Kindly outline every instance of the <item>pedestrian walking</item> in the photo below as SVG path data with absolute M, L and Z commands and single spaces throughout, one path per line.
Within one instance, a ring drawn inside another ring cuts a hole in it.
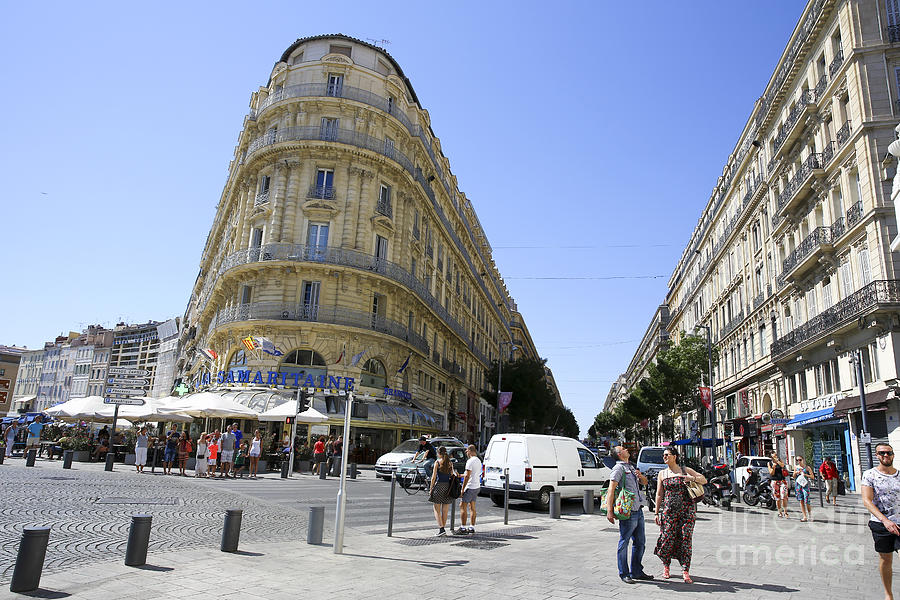
M 224 434 L 222 434 L 219 444 L 220 460 L 220 477 L 224 478 L 228 478 L 234 458 L 234 454 L 236 438 L 233 432 L 233 426 L 229 425 Z M 234 478 L 233 473 L 230 477 Z
M 343 436 L 338 436 L 334 443 L 333 448 L 333 453 L 334 457 L 342 459 L 343 455 Z
M 148 435 L 146 427 L 141 427 L 135 439 L 135 460 L 136 472 L 143 473 L 146 464 L 149 444 L 151 439 Z
M 186 464 L 189 456 L 193 450 L 190 438 L 188 436 L 187 432 L 182 432 L 177 445 L 177 459 L 180 476 L 186 476 Z
M 684 583 L 693 583 L 689 573 L 692 555 L 692 538 L 696 516 L 696 506 L 688 491 L 688 482 L 695 482 L 703 486 L 707 481 L 704 475 L 678 464 L 678 452 L 673 448 L 666 448 L 663 452 L 663 459 L 667 467 L 658 474 L 656 496 L 656 512 L 655 521 L 660 527 L 660 533 L 654 552 L 662 561 L 664 566 L 663 579 L 669 579 L 671 560 L 675 559 L 681 564 Z
M 248 451 L 248 445 L 246 441 L 243 441 L 239 446 L 234 459 L 234 473 L 232 477 L 235 478 L 239 476 L 242 478 L 246 463 Z
M 805 459 L 800 456 L 795 457 L 796 467 L 793 473 L 795 488 L 795 495 L 801 506 L 801 511 L 802 515 L 801 522 L 811 521 L 810 486 L 813 475 L 812 469 L 805 463 Z
M 207 477 L 207 471 L 208 438 L 208 434 L 203 431 L 198 439 L 195 466 L 195 477 Z
M 171 470 L 177 456 L 178 445 L 180 437 L 174 424 L 171 429 L 167 434 L 164 452 L 164 458 L 163 473 L 166 475 L 171 475 Z
M 35 418 L 26 428 L 28 433 L 26 440 L 26 447 L 25 451 L 27 453 L 32 448 L 37 448 L 40 444 L 40 437 L 44 427 L 43 416 L 39 414 Z
M 214 437 L 208 439 L 207 446 L 207 452 L 208 456 L 207 461 L 208 467 L 207 469 L 209 478 L 215 478 L 216 465 L 218 456 L 218 439 Z
M 18 424 L 14 421 L 4 430 L 4 436 L 6 441 L 5 452 L 5 457 L 12 457 L 12 453 L 15 442 L 15 439 L 18 433 Z
M 620 535 L 617 547 L 617 561 L 619 576 L 624 583 L 633 584 L 637 580 L 653 580 L 652 576 L 644 572 L 642 561 L 646 543 L 645 524 L 643 510 L 645 499 L 640 490 L 640 486 L 647 484 L 647 478 L 629 462 L 630 456 L 629 449 L 617 445 L 612 451 L 612 455 L 617 461 L 611 473 L 606 499 L 607 519 L 611 524 L 617 521 L 613 509 L 617 488 L 623 488 L 634 495 L 634 507 L 629 517 L 618 521 Z M 630 568 L 628 560 L 628 545 L 632 546 Z
M 320 436 L 318 440 L 314 445 L 314 456 L 315 472 L 318 473 L 322 467 L 320 465 L 326 460 L 325 445 L 326 439 L 324 436 Z
M 334 436 L 330 435 L 325 445 L 326 467 L 326 471 L 330 472 L 334 463 Z
M 437 536 L 445 536 L 446 532 L 445 528 L 450 505 L 455 500 L 449 496 L 450 477 L 458 477 L 445 447 L 441 446 L 438 451 L 438 458 L 433 470 L 430 485 L 429 501 L 432 502 L 435 516 L 439 529 Z
M 868 525 L 872 533 L 875 549 L 879 556 L 879 569 L 885 593 L 886 600 L 893 600 L 892 585 L 892 565 L 893 553 L 900 550 L 900 477 L 897 469 L 893 466 L 894 454 L 892 446 L 888 444 L 878 444 L 875 449 L 878 460 L 877 466 L 864 472 L 861 484 L 861 494 L 863 503 L 871 514 Z
M 262 438 L 258 428 L 255 432 L 254 436 L 250 443 L 249 458 L 250 463 L 249 470 L 249 478 L 257 479 L 258 465 L 261 453 Z
M 778 457 L 777 452 L 773 451 L 770 456 L 770 460 L 767 466 L 769 471 L 771 488 L 778 510 L 778 516 L 784 518 L 788 518 L 787 508 L 788 494 L 788 489 L 786 483 L 786 469 L 784 464 Z
M 476 447 L 470 443 L 465 451 L 468 457 L 465 466 L 465 471 L 460 502 L 461 527 L 458 533 L 469 534 L 474 534 L 477 514 L 476 509 L 476 502 L 481 486 L 482 463 L 478 456 Z M 470 526 L 466 526 L 468 518 Z
M 824 501 L 836 506 L 838 485 L 839 473 L 835 463 L 831 457 L 827 456 L 819 467 L 819 471 L 826 485 L 826 491 Z

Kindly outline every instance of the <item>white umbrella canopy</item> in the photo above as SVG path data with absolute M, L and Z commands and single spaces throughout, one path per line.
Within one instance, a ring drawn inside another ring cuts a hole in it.
M 99 396 L 88 396 L 86 397 L 73 399 L 49 408 L 43 411 L 46 415 L 65 420 L 78 420 L 111 421 L 113 415 L 112 406 L 104 404 L 103 397 Z
M 258 415 L 258 420 L 269 422 L 283 421 L 288 417 L 294 417 L 297 406 L 296 401 L 291 400 L 281 404 Z M 297 416 L 297 422 L 308 423 L 318 423 L 327 421 L 329 417 L 311 407 Z
M 192 421 L 192 417 L 183 413 L 166 410 L 169 405 L 169 398 L 178 399 L 174 397 L 160 398 L 143 397 L 144 405 L 122 405 L 120 406 L 118 415 L 120 419 L 126 419 L 132 422 L 157 421 L 165 421 L 188 422 Z
M 198 417 L 223 418 L 245 418 L 252 419 L 258 416 L 257 412 L 232 400 L 212 392 L 202 392 L 183 397 L 165 407 L 160 407 L 161 415 L 176 413 Z M 166 419 L 163 415 L 160 419 Z

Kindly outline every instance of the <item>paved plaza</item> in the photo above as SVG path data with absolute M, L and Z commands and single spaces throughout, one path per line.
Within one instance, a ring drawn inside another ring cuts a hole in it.
M 703 596 L 713 598 L 881 598 L 874 553 L 857 497 L 845 496 L 839 509 L 815 509 L 813 523 L 779 520 L 769 511 L 739 506 L 731 513 L 701 506 L 694 538 L 693 585 L 660 580 L 661 565 L 652 552 L 659 530 L 648 518 L 645 569 L 658 577 L 653 582 L 624 585 L 617 577 L 614 554 L 619 532 L 599 514 L 584 515 L 578 502 L 565 502 L 563 519 L 555 520 L 518 504 L 510 510 L 510 525 L 503 526 L 502 511 L 481 497 L 478 533 L 474 536 L 438 538 L 424 493 L 409 497 L 398 489 L 394 538 L 385 537 L 390 485 L 364 472 L 361 479 L 348 483 L 348 524 L 343 555 L 335 555 L 331 546 L 336 483 L 302 475 L 286 481 L 273 474 L 257 481 L 207 481 L 157 475 L 139 475 L 119 464 L 111 474 L 94 464 L 63 471 L 59 462 L 38 461 L 36 468 L 25 468 L 20 461 L 9 461 L 0 467 L 0 598 L 19 598 L 7 590 L 21 530 L 25 525 L 50 525 L 51 541 L 38 597 L 166 598 L 214 594 L 219 598 L 289 598 L 309 594 L 354 598 L 662 598 Z M 148 565 L 144 568 L 125 567 L 123 560 L 130 514 L 147 513 L 154 516 Z M 230 507 L 245 510 L 239 554 L 218 551 L 224 511 Z M 326 506 L 325 544 L 306 545 L 307 511 L 312 504 Z

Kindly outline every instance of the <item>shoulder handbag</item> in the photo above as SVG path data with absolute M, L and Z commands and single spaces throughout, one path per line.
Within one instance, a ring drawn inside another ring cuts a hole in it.
M 460 478 L 452 472 L 450 476 L 448 494 L 450 498 L 456 499 L 460 497 L 462 492 Z
M 686 486 L 689 498 L 695 503 L 698 503 L 704 498 L 705 492 L 703 485 L 695 481 L 690 481 L 684 480 Z

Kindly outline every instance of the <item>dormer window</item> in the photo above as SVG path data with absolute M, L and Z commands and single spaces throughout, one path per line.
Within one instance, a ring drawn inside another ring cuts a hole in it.
M 340 54 L 351 58 L 351 47 L 343 45 L 331 44 L 329 50 L 329 54 Z
M 303 53 L 302 51 L 292 56 L 290 64 L 292 65 L 296 65 L 302 62 L 303 62 Z

